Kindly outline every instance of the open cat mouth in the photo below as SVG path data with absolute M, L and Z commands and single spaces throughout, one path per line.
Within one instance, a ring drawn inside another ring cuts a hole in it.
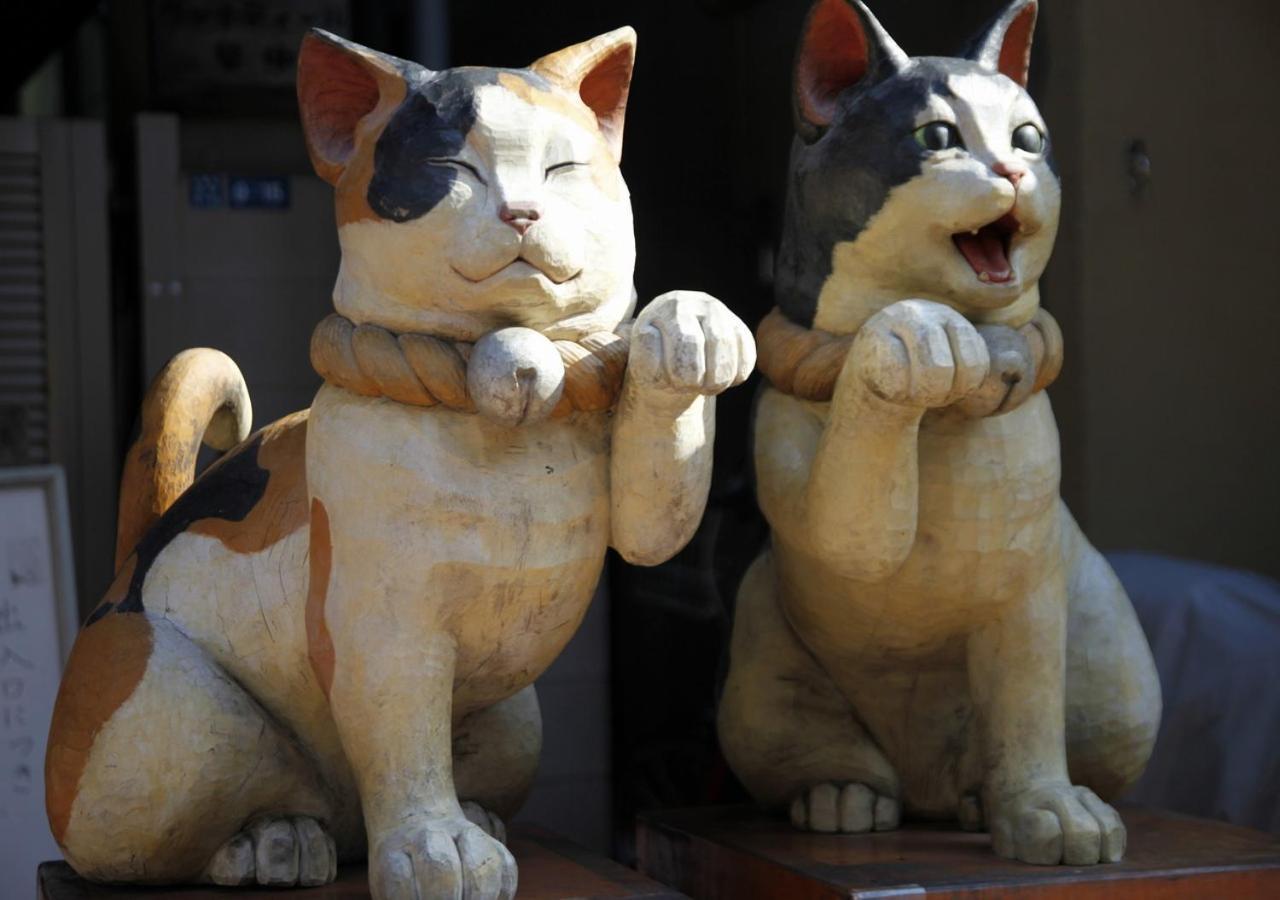
M 1001 218 L 974 231 L 953 235 L 953 240 L 960 252 L 974 270 L 979 280 L 985 283 L 1005 284 L 1014 280 L 1015 276 L 1009 257 L 1010 246 L 1013 235 L 1019 232 L 1021 224 L 1011 211 Z

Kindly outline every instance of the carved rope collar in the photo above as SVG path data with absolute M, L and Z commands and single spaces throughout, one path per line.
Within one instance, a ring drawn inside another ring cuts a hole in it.
M 775 389 L 807 401 L 828 402 L 832 399 L 836 383 L 856 335 L 838 335 L 817 329 L 806 328 L 791 321 L 776 307 L 761 322 L 757 330 L 758 367 Z M 1016 330 L 1026 339 L 1035 378 L 1030 393 L 1040 392 L 1056 380 L 1061 368 L 1063 343 L 1060 329 L 1046 311 L 1038 310 L 1032 321 Z
M 310 346 L 310 363 L 326 382 L 364 397 L 385 397 L 400 403 L 420 407 L 442 406 L 459 412 L 476 413 L 467 385 L 467 368 L 473 344 L 416 333 L 396 334 L 371 324 L 357 325 L 335 312 L 320 322 L 313 333 Z M 563 394 L 551 417 L 560 418 L 576 411 L 604 411 L 616 405 L 628 359 L 629 341 L 625 327 L 619 333 L 601 332 L 584 336 L 580 341 L 552 340 L 564 363 L 565 379 Z

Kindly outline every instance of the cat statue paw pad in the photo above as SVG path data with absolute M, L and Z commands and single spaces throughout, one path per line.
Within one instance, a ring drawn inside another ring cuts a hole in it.
M 1087 788 L 1063 783 L 1027 790 L 997 804 L 990 823 L 994 851 L 1001 857 L 1039 865 L 1090 865 L 1120 861 L 1124 855 L 1127 837 L 1126 830 L 1117 812 Z
M 473 801 L 467 801 L 460 804 L 464 815 L 469 821 L 484 830 L 486 834 L 505 845 L 507 841 L 507 834 L 505 825 L 499 816 Z
M 300 817 L 262 819 L 233 837 L 216 852 L 206 871 L 207 881 L 220 886 L 237 886 L 253 884 L 276 887 L 309 887 L 331 883 L 336 877 L 337 856 L 334 840 L 314 818 Z
M 516 863 L 504 845 L 466 817 L 448 817 L 407 824 L 393 830 L 371 847 L 369 859 L 369 880 L 374 896 L 385 898 L 417 898 L 421 900 L 452 900 L 460 897 L 466 900 L 510 900 L 515 896 L 517 881 Z
M 816 785 L 796 796 L 789 810 L 792 824 L 799 829 L 823 833 L 861 834 L 870 832 L 895 830 L 899 826 L 901 810 L 899 801 L 895 798 L 878 794 L 868 786 L 856 782 L 838 786 L 829 782 Z

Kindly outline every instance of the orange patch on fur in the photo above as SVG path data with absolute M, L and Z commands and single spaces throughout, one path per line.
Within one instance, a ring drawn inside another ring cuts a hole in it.
M 625 184 L 620 172 L 617 161 L 605 142 L 602 139 L 596 148 L 589 165 L 589 169 L 593 183 L 605 197 L 612 201 L 618 201 L 622 197 L 625 190 Z
M 325 607 L 332 563 L 332 552 L 329 522 L 326 509 L 319 499 L 315 497 L 312 501 L 309 558 L 310 577 L 305 612 L 305 622 L 309 659 L 326 696 L 330 693 L 335 662 L 335 651 L 325 618 Z
M 109 605 L 114 606 L 124 600 L 128 593 L 137 562 L 137 557 L 135 553 L 129 556 L 119 568 L 113 581 L 100 601 L 98 608 Z
M 497 77 L 499 85 L 527 103 L 550 110 L 569 119 L 590 132 L 594 133 L 599 131 L 599 124 L 595 115 L 580 99 L 559 89 L 544 90 L 532 84 L 522 78 L 509 72 L 500 72 Z
M 116 567 L 120 567 L 147 531 L 193 482 L 196 460 L 205 430 L 223 405 L 237 401 L 243 386 L 242 376 L 228 357 L 205 348 L 181 352 L 170 361 L 147 390 L 141 413 L 141 433 L 127 455 L 121 481 L 117 528 Z
M 355 153 L 335 182 L 336 223 L 339 228 L 346 224 L 361 221 L 382 219 L 369 206 L 367 197 L 370 183 L 374 173 L 374 152 L 378 139 L 398 108 L 407 96 L 407 87 L 403 80 L 392 76 L 379 76 L 381 95 L 380 103 L 361 123 L 357 131 Z
M 350 223 L 381 219 L 368 204 L 367 195 L 374 168 L 372 147 L 362 150 L 352 161 L 345 171 L 335 190 L 335 205 L 336 223 L 339 228 Z
M 214 518 L 201 519 L 190 525 L 189 532 L 218 538 L 227 548 L 240 553 L 256 553 L 276 543 L 306 525 L 308 518 L 307 495 L 305 472 L 305 444 L 309 411 L 305 410 L 281 419 L 263 429 L 258 451 L 258 465 L 269 472 L 266 491 L 244 520 L 236 521 Z
M 86 767 L 98 732 L 133 693 L 145 673 L 152 647 L 152 628 L 143 614 L 109 614 L 80 633 L 73 648 L 56 700 L 45 763 L 46 809 L 51 829 L 56 841 L 61 845 L 69 823 L 80 780 Z M 128 563 L 108 594 L 108 600 L 117 593 L 117 586 L 123 584 L 126 590 L 133 565 Z

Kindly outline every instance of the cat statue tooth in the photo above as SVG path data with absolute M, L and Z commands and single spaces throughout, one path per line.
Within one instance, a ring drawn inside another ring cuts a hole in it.
M 1015 0 L 979 38 L 969 58 L 908 58 L 859 0 L 818 0 L 805 23 L 794 76 L 795 139 L 776 282 L 777 307 L 757 332 L 761 368 L 770 382 L 759 403 L 754 435 L 758 495 L 772 538 L 741 584 L 718 728 L 724 755 L 752 795 L 808 831 L 856 833 L 896 828 L 904 815 L 990 830 L 996 854 L 1030 863 L 1080 865 L 1118 861 L 1125 851 L 1125 825 L 1103 798 L 1116 797 L 1141 774 L 1152 748 L 1160 715 L 1160 691 L 1152 656 L 1123 587 L 1060 501 L 1059 437 L 1046 393 L 1061 366 L 1062 333 L 1039 305 L 1038 283 L 1053 248 L 1061 197 L 1045 122 L 1025 89 L 1037 3 Z
M 251 401 L 235 363 L 213 349 L 188 350 L 172 360 L 149 389 L 122 483 L 116 579 L 76 640 L 58 697 L 48 744 L 46 790 L 50 826 L 69 863 L 83 876 L 104 882 L 317 885 L 333 881 L 338 863 L 367 857 L 374 898 L 511 898 L 518 880 L 503 826 L 530 788 L 542 741 L 534 683 L 578 629 L 595 589 L 608 546 L 641 565 L 662 562 L 686 544 L 704 511 L 712 461 L 715 395 L 745 380 L 755 364 L 752 334 L 717 299 L 681 290 L 654 299 L 632 322 L 634 249 L 630 202 L 618 165 L 636 36 L 626 27 L 545 57 L 526 69 L 461 68 L 436 73 L 316 30 L 303 39 L 297 93 L 315 171 L 334 186 L 342 262 L 334 292 L 335 312 L 312 333 L 311 362 L 326 381 L 311 407 L 248 436 Z M 196 480 L 192 470 L 201 439 L 226 453 Z

